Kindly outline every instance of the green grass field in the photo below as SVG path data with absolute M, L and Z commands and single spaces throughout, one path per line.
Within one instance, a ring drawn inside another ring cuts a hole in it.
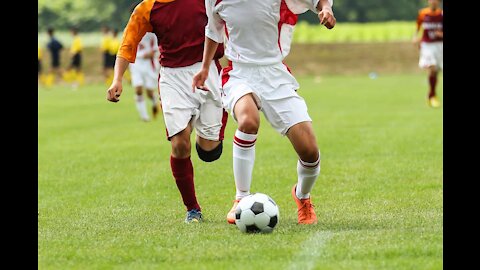
M 309 24 L 304 21 L 300 21 L 295 28 L 293 41 L 297 43 L 326 43 L 349 42 L 387 42 L 410 41 L 415 33 L 416 25 L 416 21 L 398 21 L 376 22 L 362 23 L 338 22 L 333 30 L 327 30 L 324 26 L 317 24 Z M 101 32 L 88 32 L 86 33 L 79 33 L 85 47 L 98 47 L 101 39 Z M 67 31 L 59 31 L 56 34 L 57 38 L 67 47 L 71 45 L 72 41 L 72 35 Z M 48 41 L 48 35 L 44 32 L 38 32 L 38 42 L 44 46 Z M 118 36 L 120 38 L 123 36 L 121 31 Z
M 287 139 L 277 134 L 263 118 L 256 147 L 257 156 L 253 177 L 252 192 L 262 192 L 271 196 L 279 205 L 281 217 L 277 229 L 270 235 L 249 235 L 240 233 L 236 227 L 226 223 L 225 216 L 231 206 L 235 191 L 232 168 L 232 139 L 236 124 L 229 117 L 223 156 L 215 163 L 202 163 L 196 153 L 192 153 L 198 198 L 203 209 L 205 223 L 184 225 L 185 210 L 170 171 L 169 160 L 170 146 L 165 137 L 164 123 L 161 119 L 148 123 L 139 121 L 134 105 L 132 88 L 127 85 L 118 105 L 105 101 L 105 86 L 98 84 L 72 91 L 69 87 L 38 88 L 38 269 L 338 269 L 443 269 L 443 108 L 433 109 L 426 106 L 425 97 L 427 89 L 426 75 L 383 75 L 372 81 L 368 76 L 323 77 L 319 80 L 309 77 L 298 77 L 301 87 L 299 92 L 307 101 L 322 155 L 322 171 L 312 195 L 320 223 L 313 226 L 297 226 L 295 205 L 289 191 L 296 180 L 296 156 Z M 441 99 L 442 88 L 440 79 L 439 93 Z

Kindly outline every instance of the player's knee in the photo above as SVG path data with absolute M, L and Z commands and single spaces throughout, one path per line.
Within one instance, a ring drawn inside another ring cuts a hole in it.
M 301 160 L 305 161 L 306 162 L 315 162 L 319 159 L 320 155 L 318 147 L 315 145 L 310 145 L 312 146 L 307 146 L 302 149 L 298 154 Z
M 239 119 L 237 119 L 238 125 L 238 129 L 243 132 L 245 133 L 252 134 L 256 134 L 258 131 L 260 123 L 260 119 L 256 117 L 250 117 L 244 116 Z
M 175 157 L 186 157 L 190 156 L 191 148 L 191 146 L 190 141 L 184 140 L 174 140 L 176 141 L 172 141 L 172 151 Z
M 223 147 L 223 141 L 220 141 L 220 145 L 219 143 L 214 149 L 207 151 L 201 148 L 201 147 L 197 142 L 196 144 L 196 148 L 198 155 L 200 159 L 206 162 L 211 162 L 216 160 L 219 159 L 222 153 Z

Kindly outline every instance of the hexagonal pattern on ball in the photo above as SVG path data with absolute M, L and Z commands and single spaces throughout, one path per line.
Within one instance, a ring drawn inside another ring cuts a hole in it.
M 256 202 L 266 203 L 268 200 L 269 196 L 263 193 L 257 193 L 253 194 L 253 195 Z
M 239 208 L 243 211 L 252 208 L 250 207 L 254 204 L 255 200 L 253 196 L 254 195 L 249 195 L 241 199 L 237 206 Z
M 241 212 L 240 219 L 246 226 L 253 225 L 255 222 L 255 214 L 249 209 L 245 210 L 244 210 Z
M 236 225 L 239 229 L 242 232 L 246 232 L 246 225 L 241 222 L 240 220 L 236 220 L 235 225 L 236 223 Z
M 263 203 L 255 201 L 251 208 L 250 208 L 252 212 L 256 215 L 257 215 L 264 212 L 264 210 Z
M 279 213 L 278 208 L 275 204 L 274 206 L 269 200 L 268 202 L 263 204 L 264 212 L 267 213 L 271 218 Z
M 260 213 L 255 216 L 255 225 L 259 228 L 263 230 L 263 228 L 267 227 L 270 222 L 270 216 L 269 216 L 265 213 Z

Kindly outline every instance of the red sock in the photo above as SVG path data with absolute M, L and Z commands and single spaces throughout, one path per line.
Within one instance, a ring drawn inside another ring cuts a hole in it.
M 192 163 L 190 157 L 183 159 L 179 159 L 171 156 L 170 161 L 172 172 L 176 182 L 176 184 L 181 194 L 184 204 L 187 208 L 188 211 L 194 208 L 201 210 L 196 198 L 194 183 L 194 176 Z
M 435 75 L 429 75 L 429 79 L 430 89 L 428 97 L 430 98 L 436 95 L 435 91 L 437 80 L 437 76 Z

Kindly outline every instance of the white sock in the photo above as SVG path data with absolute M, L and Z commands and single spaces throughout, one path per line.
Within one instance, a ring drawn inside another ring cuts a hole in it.
M 318 160 L 312 163 L 306 162 L 298 159 L 297 165 L 298 183 L 297 181 L 296 194 L 297 198 L 301 199 L 305 199 L 310 197 L 310 193 L 313 188 L 314 184 L 320 173 L 320 153 Z
M 233 145 L 233 166 L 234 176 L 236 188 L 236 200 L 240 199 L 250 194 L 250 189 L 255 158 L 255 142 L 258 134 L 249 134 L 241 132 L 237 129 L 234 136 Z
M 149 118 L 146 107 L 145 102 L 143 95 L 135 95 L 135 99 L 137 111 L 139 112 L 141 118 L 145 120 L 148 120 Z

